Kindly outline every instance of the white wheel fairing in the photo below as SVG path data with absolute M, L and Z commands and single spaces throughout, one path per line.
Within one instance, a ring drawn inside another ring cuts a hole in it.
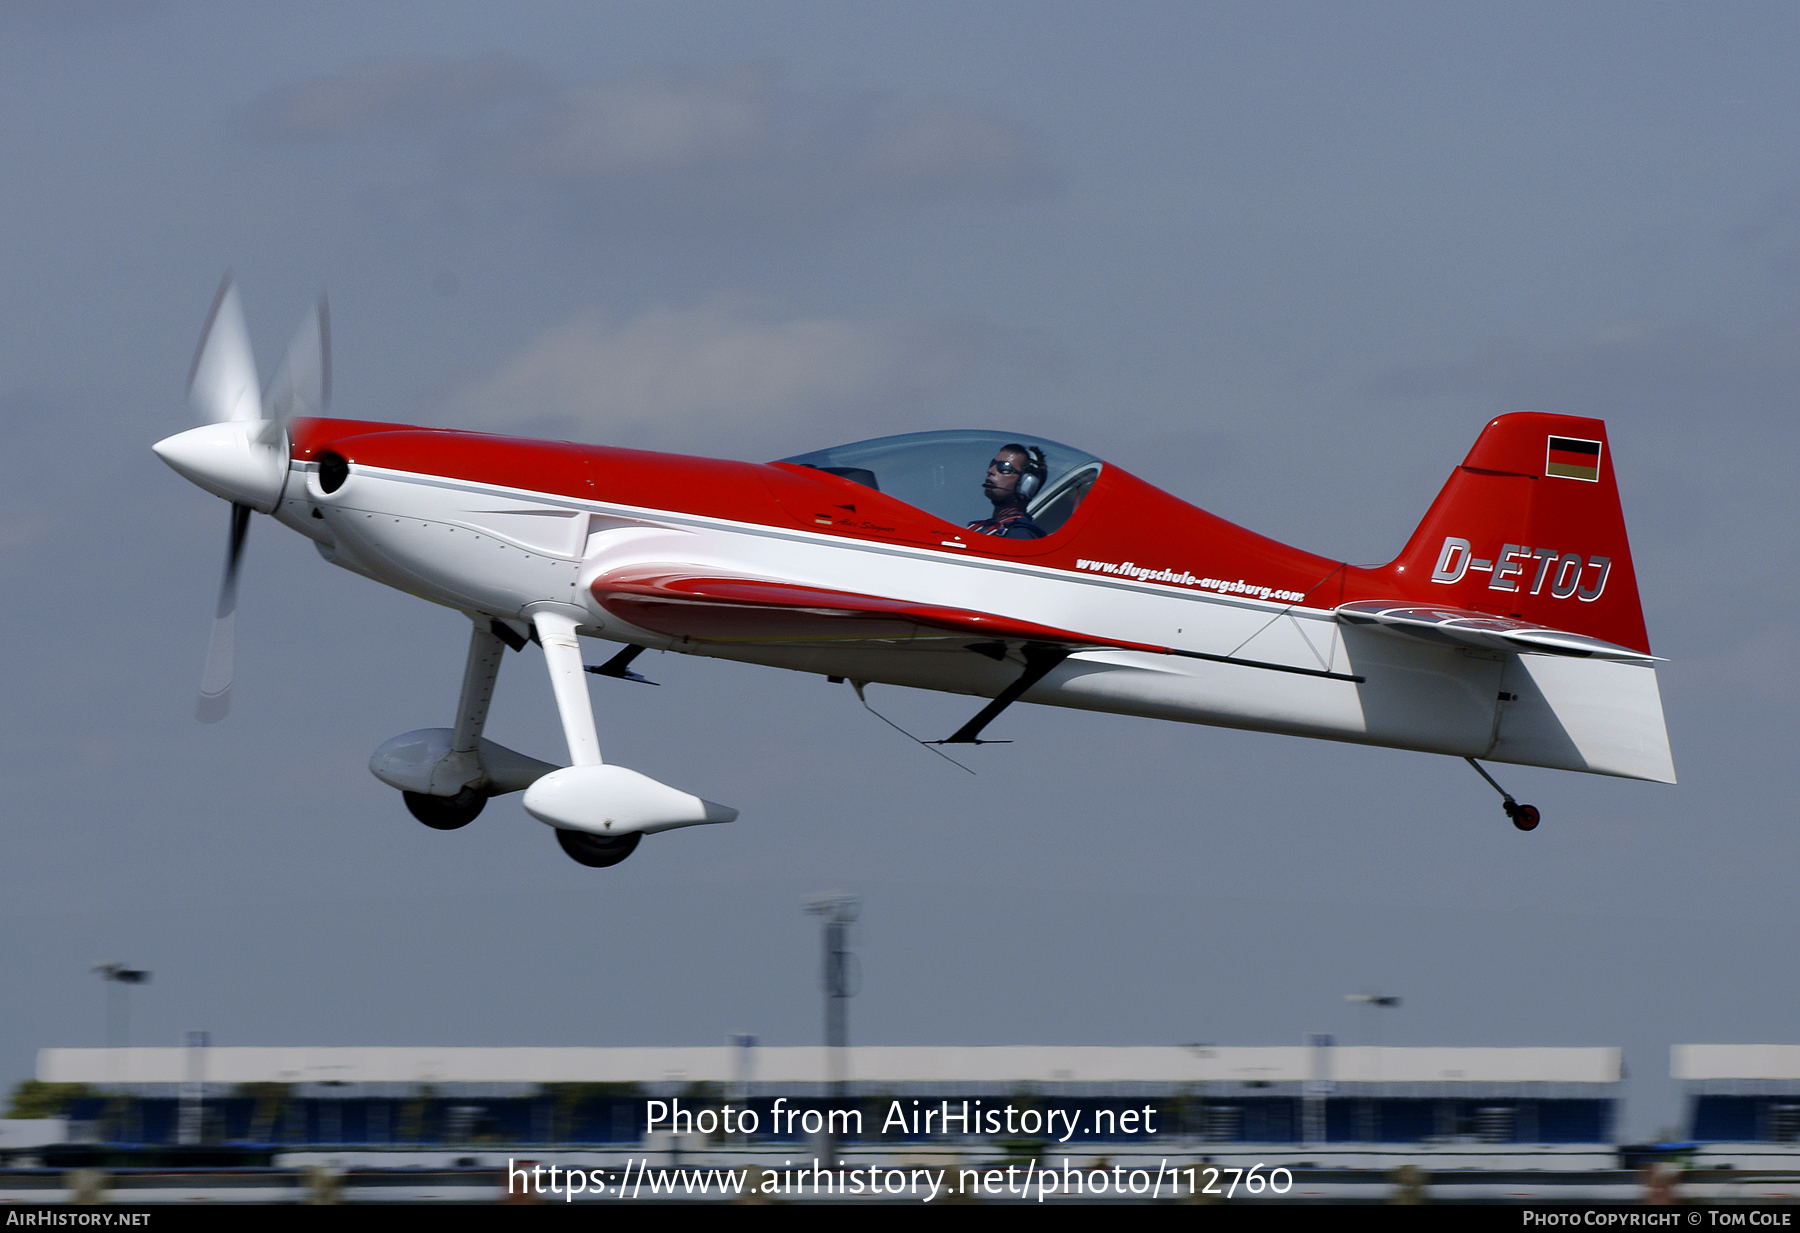
M 738 816 L 737 810 L 680 791 L 633 770 L 617 765 L 583 765 L 563 768 L 541 778 L 527 790 L 522 804 L 533 817 L 555 828 L 583 831 L 606 837 L 656 832 L 696 825 L 731 822 Z
M 424 795 L 452 797 L 465 786 L 479 786 L 491 796 L 525 790 L 538 779 L 558 768 L 553 764 L 534 759 L 485 738 L 479 740 L 478 755 L 456 755 L 452 749 L 454 731 L 449 728 L 431 728 L 404 733 L 383 743 L 370 757 L 370 771 L 391 787 Z

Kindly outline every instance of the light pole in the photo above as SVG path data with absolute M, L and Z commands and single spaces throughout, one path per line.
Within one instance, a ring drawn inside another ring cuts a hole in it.
M 123 1059 L 120 1052 L 129 1046 L 129 1012 L 127 986 L 146 984 L 152 974 L 147 970 L 129 968 L 119 961 L 95 964 L 92 970 L 101 976 L 107 987 L 106 1038 L 108 1053 L 107 1069 L 109 1081 L 122 1082 L 126 1077 L 122 1068 Z
M 119 962 L 95 964 L 92 970 L 100 975 L 107 984 L 108 998 L 106 1043 L 110 1049 L 128 1047 L 129 1027 L 128 1006 L 125 994 L 125 986 L 147 983 L 151 975 L 148 970 L 132 969 Z
M 1303 1081 L 1302 1120 L 1301 1139 L 1304 1144 L 1323 1145 L 1327 1140 L 1326 1112 L 1328 1099 L 1335 1089 L 1331 1062 L 1335 1044 L 1334 1037 L 1325 1033 L 1309 1033 L 1307 1040 L 1309 1062 L 1307 1079 Z
M 178 1142 L 185 1146 L 198 1145 L 203 1140 L 204 1120 L 204 1097 L 206 1052 L 210 1045 L 210 1034 L 205 1031 L 186 1031 L 184 1035 L 185 1065 L 186 1075 L 179 1094 L 178 1117 Z
M 1380 1063 L 1379 1059 L 1381 1008 L 1396 1009 L 1403 1005 L 1400 996 L 1381 994 L 1377 991 L 1344 995 L 1347 1003 L 1362 1005 L 1362 1034 L 1365 1045 L 1369 1043 L 1370 1016 L 1374 1015 L 1373 1023 L 1375 1027 L 1374 1051 L 1370 1055 L 1371 1070 L 1364 1076 L 1364 1084 L 1380 1082 Z M 1373 1142 L 1377 1131 L 1375 1103 L 1372 1097 L 1365 1095 L 1360 1102 L 1359 1115 L 1359 1135 L 1364 1142 Z
M 854 955 L 848 950 L 848 926 L 860 916 L 860 899 L 851 892 L 835 891 L 813 896 L 806 903 L 806 911 L 822 919 L 822 986 L 825 997 L 824 1018 L 829 1105 L 825 1112 L 825 1131 L 819 1146 L 828 1166 L 836 1163 L 836 1141 L 831 1119 L 834 1109 L 842 1109 L 846 1086 L 846 1050 L 848 1043 L 848 1001 L 860 987 L 860 972 Z
M 740 1110 L 748 1108 L 750 1104 L 753 1052 L 757 1043 L 757 1037 L 752 1034 L 733 1034 L 730 1039 L 735 1051 L 733 1097 L 737 1100 Z M 742 1146 L 748 1146 L 748 1135 L 740 1131 L 736 1141 Z M 742 1116 L 740 1112 L 740 1128 Z

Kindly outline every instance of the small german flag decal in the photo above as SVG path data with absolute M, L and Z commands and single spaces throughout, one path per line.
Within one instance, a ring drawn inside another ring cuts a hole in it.
M 1545 472 L 1548 476 L 1597 482 L 1600 477 L 1601 442 L 1589 440 L 1550 436 L 1548 440 L 1547 457 Z

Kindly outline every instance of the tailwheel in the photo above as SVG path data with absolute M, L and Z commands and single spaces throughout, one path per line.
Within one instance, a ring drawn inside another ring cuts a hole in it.
M 1517 829 L 1526 833 L 1536 829 L 1540 821 L 1540 812 L 1535 806 L 1517 803 L 1474 758 L 1464 757 L 1465 761 L 1502 796 L 1503 804 L 1503 811 Z
M 1540 823 L 1540 813 L 1536 807 L 1528 804 L 1516 804 L 1509 801 L 1504 808 L 1517 830 L 1528 832 L 1534 830 Z
M 488 798 L 486 794 L 475 789 L 466 787 L 453 797 L 444 797 L 406 791 L 402 792 L 404 803 L 415 818 L 427 826 L 437 830 L 447 831 L 461 828 L 473 821 L 482 811 Z
M 562 850 L 578 863 L 588 867 L 605 868 L 621 863 L 634 852 L 642 837 L 641 831 L 610 838 L 587 832 L 557 827 L 555 833 Z

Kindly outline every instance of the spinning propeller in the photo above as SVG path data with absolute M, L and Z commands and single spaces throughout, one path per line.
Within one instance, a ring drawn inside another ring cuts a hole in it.
M 289 472 L 288 421 L 296 415 L 322 415 L 330 395 L 328 308 L 323 297 L 301 325 L 268 388 L 261 387 L 238 293 L 228 275 L 220 289 L 208 318 L 190 376 L 189 394 L 203 425 L 155 443 L 155 453 L 185 478 L 232 503 L 228 549 L 203 670 L 196 714 L 202 722 L 216 722 L 228 713 L 233 666 L 238 575 L 251 511 L 270 513 L 279 505 Z

